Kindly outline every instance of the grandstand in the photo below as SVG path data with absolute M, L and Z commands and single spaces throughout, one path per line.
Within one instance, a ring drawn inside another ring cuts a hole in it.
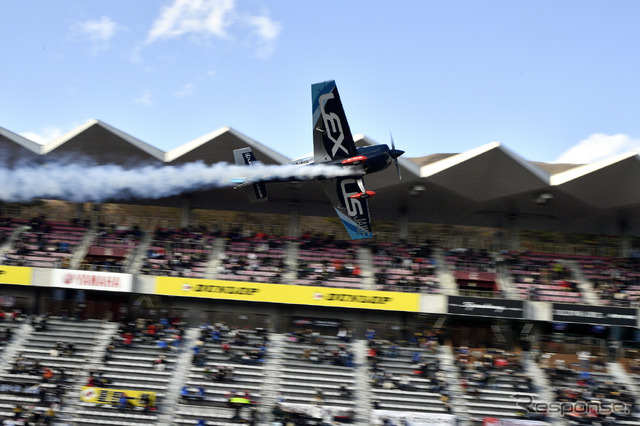
M 492 424 L 638 424 L 637 402 L 640 395 L 638 328 L 640 286 L 636 247 L 638 200 L 629 183 L 637 171 L 637 157 L 621 157 L 592 165 L 555 167 L 526 161 L 499 144 L 489 144 L 466 153 L 399 160 L 405 180 L 398 182 L 385 172 L 366 181 L 379 194 L 370 201 L 376 236 L 368 242 L 349 242 L 316 184 L 274 184 L 272 203 L 248 204 L 242 194 L 226 189 L 195 190 L 182 196 L 155 199 L 137 199 L 117 204 L 75 204 L 46 200 L 24 205 L 2 205 L 0 224 L 0 357 L 0 418 L 22 418 L 62 425 L 225 425 L 240 422 L 259 424 L 391 424 L 409 416 L 416 424 L 469 425 Z M 128 160 L 168 166 L 199 160 L 208 164 L 231 160 L 231 150 L 249 144 L 262 162 L 278 165 L 287 159 L 234 130 L 226 128 L 166 154 L 102 122 L 94 121 L 48 147 L 35 148 L 6 130 L 0 133 L 0 144 L 18 157 L 28 151 L 38 160 L 51 160 L 80 152 L 97 164 L 131 164 Z M 365 136 L 358 143 L 372 143 Z

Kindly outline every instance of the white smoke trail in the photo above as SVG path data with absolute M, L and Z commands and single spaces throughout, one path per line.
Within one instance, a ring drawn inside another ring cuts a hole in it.
M 292 178 L 302 180 L 311 180 L 321 177 L 329 178 L 354 174 L 352 169 L 326 165 L 299 166 L 293 165 L 265 165 L 257 164 L 250 167 L 220 163 L 208 165 L 198 161 L 177 166 L 143 166 L 131 169 L 115 165 L 88 165 L 61 163 L 41 165 L 24 165 L 13 168 L 0 168 L 0 200 L 7 202 L 22 202 L 40 198 L 58 199 L 76 202 L 117 200 L 137 198 L 159 198 L 176 195 L 190 191 L 232 186 L 237 178 L 245 178 L 251 181 L 261 179 L 278 181 Z

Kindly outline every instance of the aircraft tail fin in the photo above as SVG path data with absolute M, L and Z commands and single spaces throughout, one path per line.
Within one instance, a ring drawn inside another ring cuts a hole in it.
M 313 129 L 314 160 L 316 164 L 351 158 L 357 156 L 357 151 L 338 92 L 335 81 L 331 80 L 326 82 L 313 84 L 312 89 Z
M 268 200 L 265 182 L 255 182 L 247 181 L 237 186 L 238 187 L 245 187 L 251 185 L 253 190 L 248 192 L 249 200 L 252 202 L 262 202 Z M 238 149 L 233 151 L 234 158 L 236 165 L 252 166 L 258 163 L 254 154 L 250 147 Z

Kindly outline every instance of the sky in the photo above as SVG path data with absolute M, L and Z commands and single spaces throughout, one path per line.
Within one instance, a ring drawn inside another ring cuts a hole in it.
M 379 143 L 388 143 L 392 132 L 396 144 L 409 157 L 462 152 L 496 141 L 529 161 L 588 163 L 640 148 L 640 86 L 636 81 L 640 66 L 640 1 L 544 0 L 500 1 L 422 1 L 329 0 L 314 2 L 280 0 L 188 0 L 139 1 L 110 0 L 6 0 L 0 3 L 0 126 L 40 143 L 49 142 L 91 119 L 99 119 L 165 152 L 227 125 L 292 159 L 312 152 L 311 83 L 336 79 L 352 133 L 363 134 Z

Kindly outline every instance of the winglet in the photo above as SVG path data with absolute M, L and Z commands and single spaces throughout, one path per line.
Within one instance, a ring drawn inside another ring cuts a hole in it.
M 335 210 L 338 216 L 342 222 L 349 235 L 351 239 L 363 239 L 372 238 L 374 234 L 356 223 L 353 219 L 346 215 L 336 208 Z

